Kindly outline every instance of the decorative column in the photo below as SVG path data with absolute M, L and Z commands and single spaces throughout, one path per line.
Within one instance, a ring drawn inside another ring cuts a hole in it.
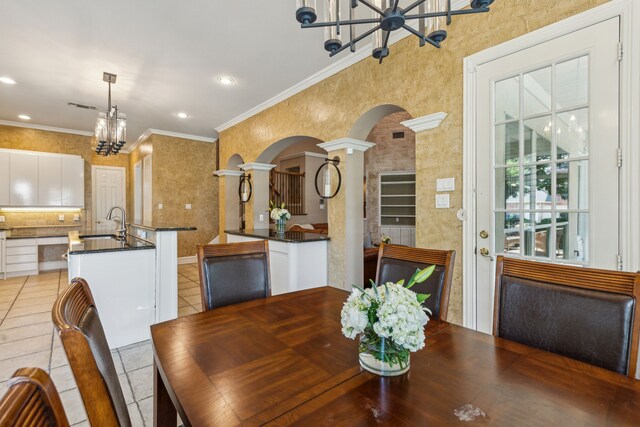
M 239 207 L 239 194 L 238 196 L 239 178 L 244 172 L 237 170 L 219 170 L 213 173 L 220 178 L 219 194 L 224 196 L 224 210 L 219 209 L 219 233 L 221 241 L 223 242 L 224 230 L 236 230 L 240 228 Z M 219 203 L 219 207 L 223 204 Z
M 251 181 L 253 185 L 253 195 L 249 201 L 245 204 L 245 228 L 248 230 L 269 229 L 269 219 L 267 211 L 269 206 L 270 190 L 269 186 L 270 176 L 270 172 L 276 165 L 260 163 L 246 163 L 239 166 L 244 172 L 251 175 Z
M 332 159 L 337 156 L 340 160 L 338 167 L 342 176 L 341 188 L 335 197 L 327 201 L 327 206 L 330 242 L 329 243 L 329 285 L 350 291 L 354 284 L 359 286 L 363 284 L 363 258 L 364 230 L 363 205 L 364 152 L 376 144 L 349 138 L 345 138 L 317 145 L 328 152 L 327 158 Z M 337 172 L 332 168 L 331 181 L 335 192 L 338 179 Z

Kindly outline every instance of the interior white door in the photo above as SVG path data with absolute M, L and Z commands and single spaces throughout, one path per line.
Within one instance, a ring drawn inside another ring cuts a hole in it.
M 476 74 L 477 82 L 476 230 L 476 328 L 489 334 L 492 330 L 494 291 L 495 255 L 500 255 L 612 269 L 616 269 L 619 237 L 618 215 L 619 205 L 617 156 L 619 144 L 618 132 L 619 62 L 618 57 L 619 19 L 615 18 L 479 66 Z
M 125 208 L 126 195 L 125 188 L 125 168 L 93 166 L 93 172 L 94 192 L 93 196 L 94 202 L 94 211 L 93 220 L 96 227 L 105 226 L 105 219 L 110 209 L 114 206 L 119 206 Z

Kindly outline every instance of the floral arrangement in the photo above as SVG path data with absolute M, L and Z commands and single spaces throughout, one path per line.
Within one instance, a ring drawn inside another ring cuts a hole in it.
M 391 238 L 385 234 L 382 234 L 381 237 L 381 243 L 388 244 L 392 243 L 391 242 Z
M 270 214 L 270 218 L 276 221 L 282 220 L 282 219 L 286 220 L 290 219 L 291 215 L 289 211 L 285 207 L 285 203 L 281 203 L 279 207 L 272 202 L 274 201 L 270 201 L 270 206 L 268 210 Z
M 363 289 L 356 286 L 344 305 L 341 313 L 342 333 L 348 338 L 353 339 L 360 334 L 359 353 L 370 353 L 376 360 L 392 365 L 398 365 L 402 368 L 408 366 L 410 353 L 422 349 L 425 341 L 424 328 L 429 319 L 426 312 L 431 312 L 421 304 L 431 295 L 425 294 L 417 294 L 409 289 L 416 283 L 423 283 L 433 272 L 436 266 L 431 266 L 421 270 L 418 268 L 405 287 L 404 280 L 395 283 L 389 282 L 379 286 L 372 282 L 372 288 Z

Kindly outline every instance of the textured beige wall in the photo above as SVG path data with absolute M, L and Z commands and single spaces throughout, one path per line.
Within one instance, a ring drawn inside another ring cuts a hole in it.
M 218 179 L 213 176 L 216 166 L 216 144 L 185 139 L 152 134 L 130 154 L 130 168 L 129 191 L 133 196 L 133 176 L 135 163 L 147 155 L 152 153 L 152 218 L 154 223 L 181 226 L 197 226 L 197 231 L 178 231 L 178 257 L 196 255 L 196 245 L 209 243 L 218 233 Z M 133 213 L 133 197 L 131 197 L 128 210 Z M 191 210 L 184 209 L 186 204 L 192 204 Z M 158 204 L 163 204 L 163 209 L 158 209 Z
M 447 112 L 449 116 L 437 130 L 418 135 L 416 142 L 417 202 L 418 206 L 417 231 L 417 246 L 453 249 L 458 251 L 448 319 L 459 324 L 462 320 L 461 250 L 462 237 L 461 224 L 454 215 L 461 204 L 461 184 L 451 195 L 451 209 L 435 210 L 433 201 L 435 178 L 454 176 L 459 184 L 462 178 L 462 164 L 463 58 L 472 54 L 601 4 L 607 0 L 501 0 L 493 4 L 491 13 L 457 18 L 449 28 L 449 37 L 440 51 L 429 47 L 418 48 L 415 37 L 407 38 L 391 46 L 391 54 L 381 66 L 371 58 L 362 61 L 221 133 L 220 138 L 221 165 L 234 153 L 239 153 L 246 162 L 254 161 L 262 151 L 275 142 L 290 136 L 305 135 L 328 141 L 347 136 L 357 118 L 376 106 L 389 103 L 400 106 L 415 118 L 441 111 Z M 222 199 L 220 212 L 225 208 Z

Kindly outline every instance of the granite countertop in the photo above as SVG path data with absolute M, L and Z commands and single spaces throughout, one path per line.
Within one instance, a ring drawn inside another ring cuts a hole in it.
M 64 226 L 49 226 L 27 227 L 12 227 L 5 229 L 9 231 L 6 237 L 8 240 L 13 239 L 27 239 L 36 238 L 59 237 L 67 237 L 70 232 L 76 231 L 81 235 L 106 234 L 114 234 L 114 227 L 108 227 L 86 228 L 79 225 L 68 225 Z M 74 228 L 77 230 L 70 230 L 70 228 Z
M 155 245 L 144 240 L 128 235 L 125 240 L 120 241 L 114 238 L 112 233 L 98 234 L 100 233 L 84 234 L 74 231 L 69 233 L 69 255 L 99 253 L 119 251 L 155 249 Z
M 290 243 L 300 243 L 322 241 L 327 241 L 331 239 L 328 236 L 323 234 L 299 232 L 300 231 L 286 231 L 282 234 L 275 233 L 275 230 L 263 229 L 258 230 L 225 230 L 226 233 L 234 235 L 250 237 Z
M 154 221 L 135 220 L 126 223 L 127 225 L 159 232 L 166 231 L 193 231 L 198 229 L 194 226 L 178 226 L 174 224 L 168 222 L 158 221 Z

